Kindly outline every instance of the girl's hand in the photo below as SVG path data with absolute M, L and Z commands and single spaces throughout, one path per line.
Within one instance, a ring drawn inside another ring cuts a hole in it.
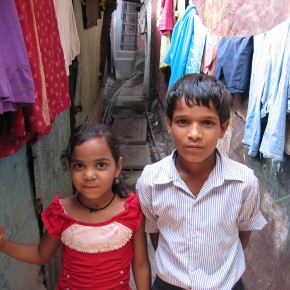
M 5 241 L 4 234 L 5 230 L 3 226 L 1 224 L 0 227 L 0 251 L 3 246 Z

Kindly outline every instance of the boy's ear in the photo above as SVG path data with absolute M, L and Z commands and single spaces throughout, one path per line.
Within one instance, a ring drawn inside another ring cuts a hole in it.
M 230 123 L 230 120 L 225 121 L 223 124 L 222 124 L 220 128 L 221 130 L 220 129 L 220 134 L 219 138 L 223 138 L 227 130 Z
M 168 133 L 171 134 L 171 130 L 172 120 L 168 117 L 166 117 L 166 121 Z

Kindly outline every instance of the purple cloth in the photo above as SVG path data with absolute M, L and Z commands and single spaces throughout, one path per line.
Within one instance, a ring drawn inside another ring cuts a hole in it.
M 10 111 L 16 111 L 19 106 L 23 106 L 35 103 L 34 88 L 34 84 L 31 72 L 28 58 L 23 36 L 16 8 L 15 4 L 13 0 L 0 0 L 0 114 Z

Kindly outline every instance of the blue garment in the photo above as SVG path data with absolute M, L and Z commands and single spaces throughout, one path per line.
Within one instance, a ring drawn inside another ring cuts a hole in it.
M 202 23 L 200 18 L 197 13 L 196 5 L 189 5 L 182 16 L 179 20 L 175 25 L 173 30 L 171 42 L 170 47 L 163 61 L 171 67 L 171 75 L 168 88 L 170 87 L 181 77 L 185 74 L 200 72 L 201 64 L 205 43 L 207 30 Z
M 218 44 L 217 51 L 215 74 L 215 77 L 224 83 L 228 90 L 232 93 L 240 93 L 249 91 L 251 68 L 253 52 L 253 36 L 244 37 L 236 36 L 237 37 L 225 38 L 221 38 Z
M 254 51 L 252 65 L 252 71 L 250 85 L 248 109 L 244 137 L 242 142 L 245 147 L 249 149 L 248 155 L 255 157 L 260 150 L 264 158 L 271 158 L 281 161 L 283 160 L 285 141 L 286 127 L 286 116 L 288 96 L 288 91 L 290 71 L 290 33 L 289 29 L 290 23 L 290 18 L 269 31 L 254 37 Z M 266 128 L 262 137 L 261 129 L 261 119 L 268 116 Z

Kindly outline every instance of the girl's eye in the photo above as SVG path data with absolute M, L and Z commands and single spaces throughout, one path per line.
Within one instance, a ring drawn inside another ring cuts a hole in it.
M 107 164 L 103 162 L 101 162 L 97 164 L 97 167 L 100 169 L 105 169 L 107 166 Z
M 176 122 L 181 125 L 184 125 L 188 123 L 187 120 L 183 119 L 179 120 Z
M 75 163 L 75 165 L 74 163 L 72 167 L 75 169 L 82 169 L 83 168 L 83 164 L 79 163 Z

